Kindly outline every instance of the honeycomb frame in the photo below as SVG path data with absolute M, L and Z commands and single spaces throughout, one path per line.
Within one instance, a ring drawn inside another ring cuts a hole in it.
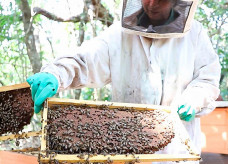
M 167 112 L 171 114 L 169 106 L 163 106 L 143 104 L 120 103 L 108 102 L 94 101 L 90 101 L 82 100 L 84 101 L 70 99 L 48 98 L 47 101 L 47 108 L 44 108 L 43 115 L 42 131 L 41 144 L 41 149 L 39 159 L 39 161 L 43 163 L 47 163 L 51 161 L 66 162 L 70 163 L 77 162 L 99 162 L 103 163 L 122 162 L 153 162 L 176 161 L 197 161 L 201 159 L 198 153 L 193 151 L 188 154 L 136 154 L 106 155 L 102 155 L 98 154 L 94 155 L 86 155 L 80 156 L 80 154 L 68 154 L 48 153 L 47 150 L 47 139 L 46 141 L 47 131 L 46 127 L 48 120 L 48 108 L 54 105 L 72 105 L 79 104 L 83 105 L 85 104 L 92 107 L 96 107 L 102 105 L 107 105 L 110 109 L 123 107 L 126 108 L 133 108 L 137 110 L 162 110 Z M 194 148 L 191 149 L 192 145 L 186 135 L 186 140 L 188 143 L 188 149 L 194 150 Z

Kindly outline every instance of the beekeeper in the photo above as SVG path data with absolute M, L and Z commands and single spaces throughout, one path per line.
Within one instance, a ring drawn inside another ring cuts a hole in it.
M 200 116 L 210 113 L 215 108 L 214 103 L 219 94 L 220 66 L 218 56 L 214 51 L 206 32 L 201 24 L 193 19 L 197 1 L 193 0 L 124 0 L 122 20 L 121 23 L 115 23 L 106 30 L 99 36 L 91 40 L 84 43 L 75 54 L 66 55 L 58 57 L 51 63 L 42 67 L 41 72 L 30 77 L 26 80 L 31 85 L 32 97 L 35 103 L 35 112 L 38 113 L 41 109 L 43 103 L 47 97 L 52 97 L 58 91 L 74 88 L 91 87 L 102 87 L 107 84 L 111 83 L 112 87 L 112 102 L 120 102 L 137 103 L 172 106 L 179 116 L 186 128 L 192 140 L 200 153 Z M 178 146 L 169 145 L 163 151 L 167 153 L 172 152 L 178 152 Z

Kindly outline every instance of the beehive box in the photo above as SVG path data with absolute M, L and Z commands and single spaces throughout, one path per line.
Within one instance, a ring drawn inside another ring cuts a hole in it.
M 23 83 L 21 84 L 16 84 L 16 85 L 0 87 L 0 135 L 4 134 L 8 132 L 15 134 L 22 130 L 25 125 L 29 124 L 34 112 L 33 105 L 32 97 L 31 96 L 31 92 L 28 83 Z
M 41 147 L 41 151 L 39 160 L 43 163 L 51 162 L 55 163 L 60 162 L 100 162 L 104 163 L 119 162 L 138 162 L 167 161 L 198 160 L 201 158 L 196 155 L 184 154 L 180 155 L 158 154 L 154 154 L 155 152 L 160 150 L 169 144 L 174 136 L 175 136 L 173 128 L 172 119 L 169 115 L 169 111 L 166 107 L 158 106 L 134 104 L 87 101 L 79 101 L 75 100 L 50 98 L 47 102 L 47 108 L 44 109 Z
M 228 101 L 216 101 L 216 104 L 217 106 L 214 111 L 209 114 L 201 118 L 202 139 L 202 151 L 205 152 L 217 153 L 224 154 L 228 154 L 228 136 L 227 138 L 228 130 Z

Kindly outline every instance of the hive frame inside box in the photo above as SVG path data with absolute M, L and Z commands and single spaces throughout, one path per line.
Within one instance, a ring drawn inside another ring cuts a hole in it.
M 70 99 L 50 98 L 47 101 L 47 108 L 45 108 L 43 112 L 42 136 L 41 141 L 40 161 L 44 163 L 46 163 L 50 161 L 51 160 L 56 160 L 60 162 L 86 162 L 84 161 L 91 162 L 106 162 L 110 160 L 110 161 L 117 162 L 124 162 L 135 161 L 137 157 L 137 160 L 138 158 L 140 162 L 171 161 L 196 161 L 200 160 L 200 156 L 194 151 L 195 149 L 188 138 L 187 136 L 185 139 L 185 143 L 189 149 L 190 150 L 191 150 L 190 154 L 147 154 L 123 155 L 96 155 L 90 156 L 86 155 L 82 158 L 78 158 L 78 154 L 73 154 L 69 155 L 65 154 L 52 154 L 46 152 L 46 148 L 47 142 L 46 137 L 47 133 L 45 127 L 47 124 L 47 120 L 48 108 L 52 106 L 53 105 L 83 105 L 85 104 L 91 107 L 96 107 L 100 105 L 107 105 L 110 109 L 113 108 L 117 108 L 121 107 L 132 108 L 139 110 L 162 110 L 171 113 L 169 107 L 160 106 L 156 105 L 141 104 L 121 103 L 106 102 L 96 101 L 83 101 Z

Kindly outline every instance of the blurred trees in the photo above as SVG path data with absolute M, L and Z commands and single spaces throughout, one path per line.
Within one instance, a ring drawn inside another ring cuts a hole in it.
M 27 76 L 27 71 L 30 71 L 30 64 L 28 58 L 24 41 L 23 25 L 21 17 L 20 18 L 21 13 L 17 6 L 16 6 L 15 2 L 5 2 L 4 5 L 0 2 L 0 41 L 1 46 L 0 47 L 0 77 L 1 85 L 7 85 L 24 81 L 24 80 Z
M 17 5 L 18 5 L 20 9 L 22 14 L 22 18 L 24 29 L 24 42 L 26 46 L 27 54 L 29 58 L 31 66 L 32 66 L 33 73 L 36 73 L 40 71 L 41 67 L 41 61 L 38 53 L 36 49 L 36 45 L 35 42 L 36 40 L 33 32 L 34 30 L 34 28 L 32 24 L 33 23 L 32 20 L 31 9 L 27 0 L 19 0 L 18 2 L 17 0 Z
M 221 65 L 222 66 L 222 70 L 220 82 L 221 96 L 222 94 L 223 99 L 228 100 L 228 46 L 227 48 L 228 42 L 228 1 L 226 0 L 201 0 L 199 4 L 199 5 L 195 18 L 203 24 L 206 29 L 208 29 L 208 34 L 211 40 L 213 46 L 215 50 L 219 56 Z

